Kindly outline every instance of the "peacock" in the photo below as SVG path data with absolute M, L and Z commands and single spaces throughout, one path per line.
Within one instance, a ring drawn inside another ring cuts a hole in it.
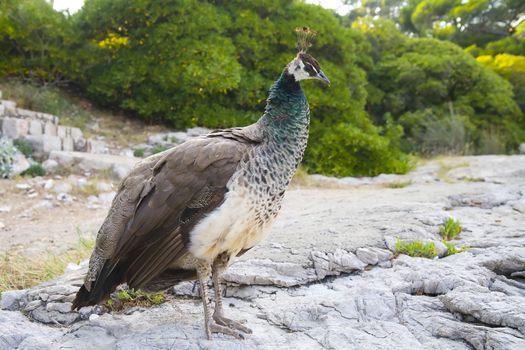
M 302 80 L 316 79 L 329 84 L 329 80 L 313 57 L 306 52 L 313 32 L 307 28 L 300 28 L 299 53 L 286 66 L 271 88 L 264 113 L 256 123 L 247 126 L 213 131 L 207 135 L 189 140 L 173 148 L 147 158 L 138 163 L 120 185 L 107 216 L 98 233 L 95 247 L 90 259 L 87 275 L 73 302 L 73 309 L 96 304 L 109 297 L 118 285 L 125 283 L 130 287 L 153 291 L 166 289 L 184 280 L 198 279 L 204 308 L 205 335 L 210 339 L 212 333 L 222 333 L 241 338 L 252 331 L 242 323 L 225 317 L 221 297 L 220 275 L 234 258 L 243 254 L 266 237 L 280 209 L 284 194 L 303 156 L 307 144 L 309 124 L 309 105 L 300 84 Z M 209 299 L 208 282 L 211 276 L 215 297 L 215 307 L 212 315 Z

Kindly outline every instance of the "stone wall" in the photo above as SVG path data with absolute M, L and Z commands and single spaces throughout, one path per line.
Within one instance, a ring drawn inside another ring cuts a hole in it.
M 7 100 L 0 99 L 0 134 L 11 139 L 24 139 L 31 143 L 35 153 L 46 155 L 53 151 L 72 151 L 96 153 L 106 153 L 107 151 L 104 143 L 100 141 L 85 139 L 82 132 L 79 128 L 59 125 L 59 117 L 50 114 L 23 109 L 16 106 L 16 102 Z

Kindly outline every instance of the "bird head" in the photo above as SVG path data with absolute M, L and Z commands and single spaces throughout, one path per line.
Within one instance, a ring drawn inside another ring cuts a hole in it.
M 329 80 L 321 69 L 317 60 L 310 55 L 305 52 L 299 52 L 295 58 L 289 63 L 286 69 L 288 74 L 294 77 L 295 81 L 299 82 L 300 80 L 315 79 L 320 80 L 330 85 L 330 81 Z
M 316 36 L 316 32 L 307 27 L 300 27 L 295 29 L 297 36 L 297 47 L 299 51 L 297 55 L 288 65 L 286 69 L 288 74 L 294 77 L 295 81 L 299 82 L 300 80 L 315 79 L 320 80 L 328 84 L 331 84 L 329 80 L 321 69 L 317 60 L 307 53 L 306 52 L 311 45 L 312 47 L 312 39 Z

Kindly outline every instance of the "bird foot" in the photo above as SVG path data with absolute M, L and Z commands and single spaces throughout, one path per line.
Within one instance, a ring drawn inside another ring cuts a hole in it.
M 213 317 L 214 320 L 217 324 L 228 327 L 228 328 L 237 330 L 245 333 L 249 334 L 253 333 L 251 329 L 243 325 L 242 323 L 246 323 L 246 320 L 240 321 L 238 321 L 232 320 L 223 316 L 219 314 L 214 314 Z
M 240 340 L 246 339 L 245 338 L 245 334 L 235 329 L 215 323 L 216 322 L 212 321 L 207 325 L 206 330 L 208 340 L 211 340 L 211 334 L 214 333 L 220 333 L 233 336 L 234 337 Z M 250 332 L 251 334 L 251 329 Z

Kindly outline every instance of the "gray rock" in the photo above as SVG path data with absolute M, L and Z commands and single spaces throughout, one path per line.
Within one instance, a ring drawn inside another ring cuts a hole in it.
M 65 181 L 57 183 L 53 186 L 53 191 L 56 193 L 64 193 L 66 194 L 71 192 L 73 188 L 73 187 L 69 182 Z
M 434 241 L 436 240 L 432 241 L 438 252 L 438 257 L 443 257 L 447 254 L 448 250 L 447 246 L 442 242 L 440 241 Z
M 525 297 L 509 296 L 500 292 L 492 292 L 488 288 L 478 287 L 475 288 L 463 286 L 441 296 L 440 299 L 443 303 L 451 312 L 458 313 L 465 317 L 469 316 L 479 322 L 492 326 L 501 326 L 513 328 L 525 335 Z
M 72 303 L 68 302 L 61 303 L 49 302 L 46 306 L 46 311 L 50 312 L 52 311 L 56 311 L 62 313 L 70 313 L 71 311 L 71 309 Z
M 57 129 L 58 129 L 56 124 L 52 122 L 46 122 L 44 125 L 44 134 L 47 136 L 53 136 L 58 138 L 59 140 L 60 138 L 57 134 Z
M 16 139 L 26 137 L 29 131 L 29 124 L 27 120 L 18 118 L 14 118 L 4 117 L 2 123 L 2 127 L 1 131 L 4 136 L 11 139 Z
M 16 188 L 20 190 L 28 190 L 32 188 L 32 186 L 30 184 L 26 183 L 18 183 L 20 184 L 16 184 L 15 187 Z
M 98 140 L 88 139 L 86 143 L 86 152 L 90 153 L 99 154 L 104 154 L 108 153 L 108 149 L 105 142 Z
M 243 261 L 234 263 L 230 267 L 222 276 L 225 281 L 231 283 L 251 285 L 274 285 L 288 287 L 303 284 L 316 278 L 311 272 L 299 265 L 290 263 L 278 263 L 268 260 L 263 260 L 255 259 L 253 260 Z
M 123 178 L 141 158 L 134 158 L 105 154 L 96 154 L 77 152 L 54 151 L 50 153 L 49 158 L 54 160 L 64 166 L 78 167 L 82 171 L 87 172 L 105 170 L 110 170 L 113 174 L 119 178 Z
M 366 264 L 359 260 L 355 254 L 338 248 L 336 251 L 327 253 L 316 251 L 312 251 L 310 256 L 313 263 L 314 269 L 318 279 L 321 280 L 328 276 L 339 275 L 340 273 L 344 273 L 363 270 L 365 268 Z
M 13 291 L 5 291 L 1 293 L 0 297 L 0 309 L 3 310 L 10 310 L 8 311 L 18 310 L 20 306 L 19 304 L 22 299 L 25 298 L 26 294 L 26 290 L 15 290 Z
M 43 134 L 44 129 L 44 125 L 43 124 L 40 120 L 32 119 L 33 120 L 29 120 L 29 134 L 34 135 L 39 135 Z
M 22 153 L 18 152 L 14 155 L 14 157 L 11 169 L 11 175 L 16 175 L 20 174 L 26 170 L 31 166 L 30 162 L 27 159 Z
M 33 300 L 25 305 L 24 310 L 25 312 L 29 312 L 34 310 L 41 306 L 42 304 L 42 300 Z
M 385 244 L 390 251 L 395 253 L 396 251 L 396 246 L 397 238 L 392 236 L 385 236 L 384 239 Z
M 47 134 L 41 135 L 29 135 L 24 138 L 32 144 L 33 150 L 37 153 L 41 153 L 45 154 L 49 153 L 53 151 L 60 151 L 62 148 L 62 140 L 57 136 L 51 134 Z
M 46 324 L 70 325 L 76 321 L 80 318 L 79 314 L 75 312 L 66 313 L 62 313 L 58 311 L 49 311 L 42 306 L 30 312 L 30 316 L 36 321 Z
M 357 257 L 360 260 L 364 263 L 370 265 L 375 265 L 380 261 L 376 252 L 369 248 L 358 248 L 355 253 Z
M 523 143 L 519 145 L 519 151 L 521 154 L 525 154 L 525 143 Z

